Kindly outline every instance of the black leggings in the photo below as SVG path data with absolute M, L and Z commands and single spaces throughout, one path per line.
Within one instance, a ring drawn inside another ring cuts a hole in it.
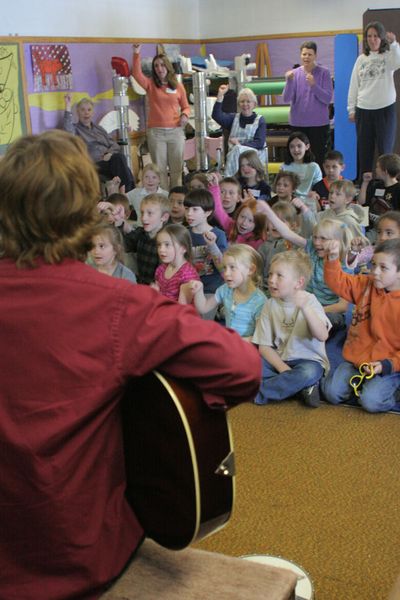
M 393 104 L 386 107 L 375 110 L 370 110 L 362 109 L 357 107 L 355 113 L 357 137 L 357 144 L 359 175 L 361 181 L 363 173 L 372 171 L 374 155 L 376 146 L 379 155 L 393 152 L 396 135 L 397 118 L 396 115 L 396 105 Z

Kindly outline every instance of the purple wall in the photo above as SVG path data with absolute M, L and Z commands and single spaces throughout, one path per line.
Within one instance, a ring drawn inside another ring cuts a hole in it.
M 110 90 L 112 86 L 111 56 L 119 56 L 125 58 L 130 66 L 132 61 L 132 48 L 130 43 L 67 43 L 71 60 L 74 92 L 86 93 L 92 97 Z M 255 62 L 258 44 L 266 42 L 269 50 L 272 69 L 271 76 L 281 76 L 299 60 L 299 49 L 301 44 L 307 38 L 287 38 L 225 42 L 211 42 L 206 44 L 207 54 L 213 53 L 217 61 L 224 60 L 233 61 L 235 56 L 245 53 L 251 53 L 251 61 Z M 30 106 L 30 114 L 33 134 L 47 129 L 62 126 L 62 110 L 47 110 Z M 328 67 L 333 75 L 334 45 L 334 36 L 320 36 L 312 39 L 318 44 L 318 61 L 324 66 Z M 30 49 L 31 43 L 25 43 L 24 48 L 26 70 L 27 90 L 29 94 L 34 93 Z M 107 112 L 113 109 L 113 100 L 101 100 L 95 103 L 95 121 L 99 120 Z M 188 57 L 199 56 L 201 46 L 197 43 L 181 44 L 181 53 Z M 142 99 L 131 101 L 131 108 L 140 116 L 140 129 L 144 128 L 144 112 Z M 156 43 L 142 45 L 142 58 L 152 58 L 156 51 Z
M 92 97 L 112 89 L 112 78 L 111 57 L 116 56 L 125 58 L 131 67 L 132 61 L 132 45 L 119 43 L 66 43 L 70 54 L 73 82 L 73 92 L 84 93 Z M 31 105 L 30 110 L 32 133 L 38 133 L 46 129 L 62 127 L 63 110 L 45 110 Z M 34 87 L 31 58 L 31 43 L 26 43 L 24 47 L 27 89 L 28 94 L 34 93 Z M 113 104 L 112 100 L 101 100 L 95 103 L 94 119 L 97 123 L 107 112 L 113 109 Z M 138 99 L 130 102 L 131 108 L 137 113 L 140 119 L 140 128 L 144 130 L 144 120 L 143 99 Z M 199 44 L 181 44 L 181 50 L 186 56 L 198 55 L 200 50 Z M 156 44 L 142 44 L 142 58 L 153 57 L 156 51 Z M 50 94 L 55 92 L 46 92 Z

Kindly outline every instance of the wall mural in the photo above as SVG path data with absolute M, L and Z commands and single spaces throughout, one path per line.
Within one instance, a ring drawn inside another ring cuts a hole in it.
M 18 137 L 26 132 L 26 126 L 22 87 L 21 72 L 19 57 L 19 48 L 17 44 L 0 44 L 0 153 L 4 153 L 9 144 Z

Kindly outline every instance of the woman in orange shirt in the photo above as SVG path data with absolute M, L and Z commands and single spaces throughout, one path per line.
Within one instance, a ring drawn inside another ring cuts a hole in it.
M 146 90 L 149 108 L 147 128 L 147 139 L 152 161 L 159 167 L 161 174 L 161 187 L 166 190 L 182 184 L 183 157 L 185 137 L 183 129 L 189 118 L 190 110 L 184 86 L 178 82 L 173 67 L 166 55 L 160 53 L 154 57 L 152 63 L 152 78 L 144 76 L 141 67 L 140 50 L 141 44 L 133 44 L 133 75 L 137 82 Z M 168 181 L 168 167 L 170 180 Z

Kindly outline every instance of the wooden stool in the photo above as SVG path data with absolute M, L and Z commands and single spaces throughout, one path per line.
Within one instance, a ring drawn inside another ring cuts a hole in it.
M 114 585 L 102 596 L 100 600 L 213 600 L 294 600 L 297 577 L 293 571 L 263 565 L 215 553 L 192 549 L 173 551 L 165 549 L 150 540 L 146 540 L 126 571 Z

